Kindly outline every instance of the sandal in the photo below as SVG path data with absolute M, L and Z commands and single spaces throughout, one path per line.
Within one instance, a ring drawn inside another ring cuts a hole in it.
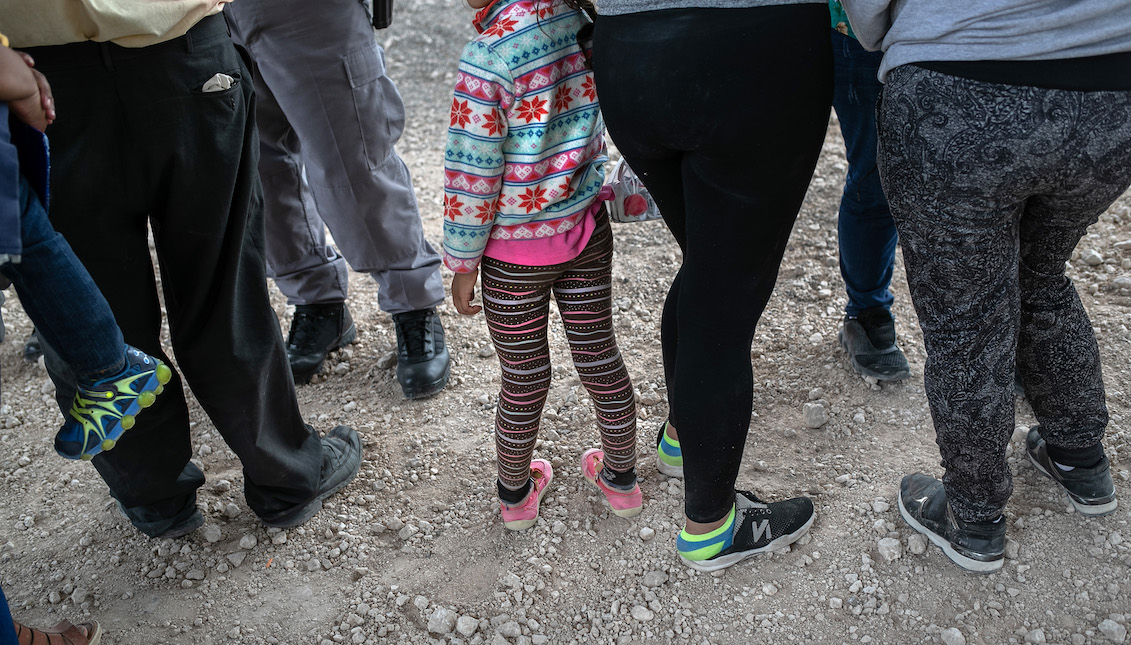
M 18 645 L 96 645 L 100 642 L 101 630 L 100 625 L 96 622 L 88 622 L 75 625 L 64 619 L 54 627 L 50 629 L 41 630 L 28 627 L 17 622 L 15 624 Z

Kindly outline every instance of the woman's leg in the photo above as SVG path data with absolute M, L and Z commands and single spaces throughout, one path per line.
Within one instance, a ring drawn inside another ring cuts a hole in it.
M 604 455 L 604 465 L 616 472 L 626 472 L 634 468 L 636 460 L 636 405 L 630 378 L 619 351 L 612 323 L 612 280 L 613 236 L 607 215 L 602 214 L 598 225 L 583 252 L 556 281 L 553 288 L 570 345 L 573 361 L 582 382 L 594 402 Z
M 673 423 L 679 430 L 686 480 L 685 512 L 690 521 L 709 524 L 726 518 L 734 505 L 734 487 L 749 425 L 752 402 L 751 344 L 756 324 L 772 292 L 782 254 L 822 146 L 831 100 L 831 61 L 826 8 L 817 4 L 743 9 L 673 10 L 599 18 L 595 36 L 595 73 L 607 126 L 622 152 L 649 189 L 684 252 L 684 260 L 664 311 L 664 345 Z
M 520 501 L 530 480 L 530 464 L 536 440 L 541 415 L 551 382 L 551 368 L 547 334 L 551 285 L 560 272 L 560 267 L 525 267 L 484 258 L 481 269 L 483 305 L 492 340 L 500 361 L 502 376 L 496 418 L 496 441 L 500 495 L 504 494 L 503 489 L 517 494 L 517 498 L 505 501 Z

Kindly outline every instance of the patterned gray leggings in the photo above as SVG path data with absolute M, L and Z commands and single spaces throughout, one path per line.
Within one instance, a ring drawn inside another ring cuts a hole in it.
M 1082 449 L 1101 442 L 1108 418 L 1097 343 L 1090 322 L 1063 267 L 1086 230 L 1131 185 L 1131 92 L 1076 92 L 978 82 L 905 65 L 890 72 L 878 110 L 879 168 L 900 238 L 911 293 L 928 353 L 924 379 L 945 473 L 943 480 L 953 511 L 967 522 L 991 519 L 1001 513 L 1013 488 L 1005 453 L 1014 425 L 1013 382 L 1016 364 L 1044 437 L 1051 447 Z

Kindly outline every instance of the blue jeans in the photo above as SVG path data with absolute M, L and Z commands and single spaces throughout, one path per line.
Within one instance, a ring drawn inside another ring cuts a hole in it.
M 890 310 L 893 298 L 889 288 L 892 277 L 897 240 L 897 231 L 882 189 L 876 163 L 877 139 L 875 108 L 883 85 L 876 79 L 882 53 L 865 51 L 855 39 L 831 29 L 834 66 L 833 106 L 837 114 L 846 147 L 848 171 L 839 211 L 838 228 L 840 268 L 848 296 L 846 314 L 854 316 L 866 309 L 881 307 Z
M 0 270 L 15 286 L 24 309 L 44 343 L 50 345 L 73 371 L 80 384 L 120 372 L 124 367 L 125 355 L 123 338 L 107 302 L 64 238 L 53 229 L 43 206 L 28 182 L 21 175 L 19 190 L 21 212 L 20 229 L 23 252 L 21 262 L 4 264 Z
M 0 645 L 17 645 L 17 639 L 13 620 L 9 608 L 8 604 L 1 588 L 0 590 Z

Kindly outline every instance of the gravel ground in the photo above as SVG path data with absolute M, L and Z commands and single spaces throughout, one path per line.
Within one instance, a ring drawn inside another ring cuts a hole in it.
M 18 619 L 35 625 L 96 617 L 109 644 L 284 643 L 742 643 L 767 640 L 812 643 L 1122 643 L 1131 620 L 1131 432 L 1128 421 L 1131 285 L 1131 194 L 1124 195 L 1087 234 L 1068 267 L 1098 332 L 1112 417 L 1106 444 L 1124 506 L 1109 518 L 1083 519 L 1025 460 L 1021 441 L 1033 415 L 1021 399 L 1010 461 L 1016 475 L 1005 568 L 980 577 L 961 571 L 902 522 L 894 500 L 899 478 L 911 470 L 941 474 L 922 384 L 924 353 L 901 266 L 895 280 L 897 325 L 914 374 L 907 382 L 879 385 L 854 375 L 836 339 L 844 298 L 837 266 L 835 211 L 845 170 L 842 142 L 834 122 L 785 258 L 778 286 L 754 341 L 755 411 L 739 485 L 773 499 L 807 493 L 817 502 L 817 519 L 809 535 L 791 547 L 710 576 L 682 567 L 672 548 L 682 515 L 682 482 L 660 476 L 647 456 L 640 465 L 645 511 L 630 521 L 613 516 L 579 474 L 578 457 L 598 442 L 592 409 L 569 361 L 561 329 L 554 329 L 555 374 L 537 454 L 552 461 L 557 475 L 535 528 L 518 534 L 503 530 L 496 506 L 491 430 L 499 376 L 484 321 L 441 308 L 454 358 L 448 390 L 427 401 L 405 402 L 395 382 L 393 322 L 377 308 L 375 285 L 354 274 L 350 305 L 359 328 L 358 343 L 333 355 L 323 374 L 298 392 L 308 419 L 324 431 L 344 422 L 360 430 L 365 444 L 361 475 L 305 526 L 287 531 L 265 529 L 243 503 L 239 464 L 198 406 L 193 406 L 195 457 L 209 478 L 199 497 L 206 525 L 186 539 L 149 541 L 117 515 L 93 467 L 57 458 L 50 442 L 59 421 L 46 372 L 19 356 L 30 325 L 13 296 L 2 310 L 10 339 L 0 347 L 4 399 L 0 412 L 0 494 L 13 501 L 0 508 L 0 578 Z M 400 1 L 394 27 L 379 35 L 408 106 L 409 124 L 400 149 L 413 172 L 429 237 L 440 239 L 442 148 L 457 53 L 470 34 L 467 12 L 450 2 Z M 668 413 L 657 338 L 661 303 L 680 254 L 661 222 L 616 226 L 616 328 L 638 395 L 643 447 Z M 285 330 L 292 315 L 277 292 L 274 301 Z

